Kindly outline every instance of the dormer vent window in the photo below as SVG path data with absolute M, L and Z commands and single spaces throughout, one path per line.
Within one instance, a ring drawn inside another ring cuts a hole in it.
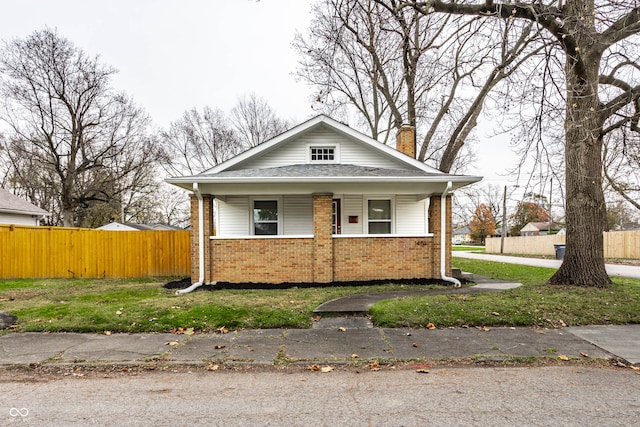
M 325 163 L 330 162 L 334 162 L 336 159 L 335 147 L 310 147 L 310 162 L 323 162 Z

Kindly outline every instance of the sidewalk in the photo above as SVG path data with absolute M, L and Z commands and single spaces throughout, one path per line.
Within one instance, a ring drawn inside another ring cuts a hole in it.
M 508 256 L 460 251 L 454 251 L 452 257 L 457 257 L 464 258 L 515 264 L 558 269 L 562 262 L 561 260 L 556 260 L 532 258 Z M 607 273 L 612 276 L 640 279 L 640 266 L 632 265 L 606 264 Z
M 370 327 L 366 318 L 357 317 L 324 318 L 312 329 L 277 329 L 236 331 L 225 334 L 197 334 L 192 336 L 171 334 L 117 334 L 109 335 L 70 333 L 17 333 L 0 336 L 0 366 L 39 364 L 140 364 L 157 361 L 186 364 L 246 364 L 273 365 L 295 363 L 311 364 L 326 363 L 351 363 L 359 361 L 380 360 L 396 362 L 441 359 L 463 359 L 482 361 L 520 360 L 531 357 L 556 358 L 561 355 L 576 359 L 591 358 L 621 358 L 632 364 L 640 364 L 640 325 L 572 327 L 563 329 L 493 328 L 486 330 L 475 328 L 417 329 L 391 329 Z

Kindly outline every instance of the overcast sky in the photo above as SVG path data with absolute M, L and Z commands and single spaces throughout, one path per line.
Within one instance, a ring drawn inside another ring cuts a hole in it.
M 165 128 L 190 108 L 215 107 L 228 112 L 240 96 L 252 93 L 266 99 L 281 117 L 300 122 L 314 115 L 308 99 L 310 91 L 305 84 L 296 82 L 293 76 L 297 65 L 297 58 L 291 47 L 296 31 L 306 33 L 310 20 L 310 0 L 52 0 L 15 0 L 3 2 L 0 17 L 0 40 L 6 41 L 27 36 L 34 31 L 49 26 L 90 54 L 99 54 L 102 62 L 120 70 L 113 80 L 114 87 L 131 95 L 151 116 L 156 127 Z M 504 169 L 515 161 L 502 140 L 486 141 L 488 132 L 479 130 L 478 136 L 481 140 L 475 165 L 468 173 L 485 177 L 485 182 L 499 185 L 516 183 L 504 181 Z

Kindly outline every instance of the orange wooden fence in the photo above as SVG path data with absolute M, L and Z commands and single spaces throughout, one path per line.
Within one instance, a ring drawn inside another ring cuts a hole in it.
M 188 231 L 109 231 L 89 229 L 54 227 L 35 227 L 0 225 L 0 278 L 125 278 L 171 276 L 190 276 L 190 240 Z

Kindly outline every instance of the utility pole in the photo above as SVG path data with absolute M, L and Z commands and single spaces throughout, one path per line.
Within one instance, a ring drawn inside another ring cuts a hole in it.
M 552 222 L 552 199 L 553 181 L 553 177 L 551 177 L 550 182 L 550 187 L 549 206 L 548 216 L 549 220 L 549 227 L 548 234 L 552 233 L 551 232 Z
M 500 254 L 503 254 L 504 250 L 504 241 L 506 233 L 506 203 L 507 187 L 505 184 L 504 188 L 503 203 L 503 209 L 502 228 L 501 237 Z

